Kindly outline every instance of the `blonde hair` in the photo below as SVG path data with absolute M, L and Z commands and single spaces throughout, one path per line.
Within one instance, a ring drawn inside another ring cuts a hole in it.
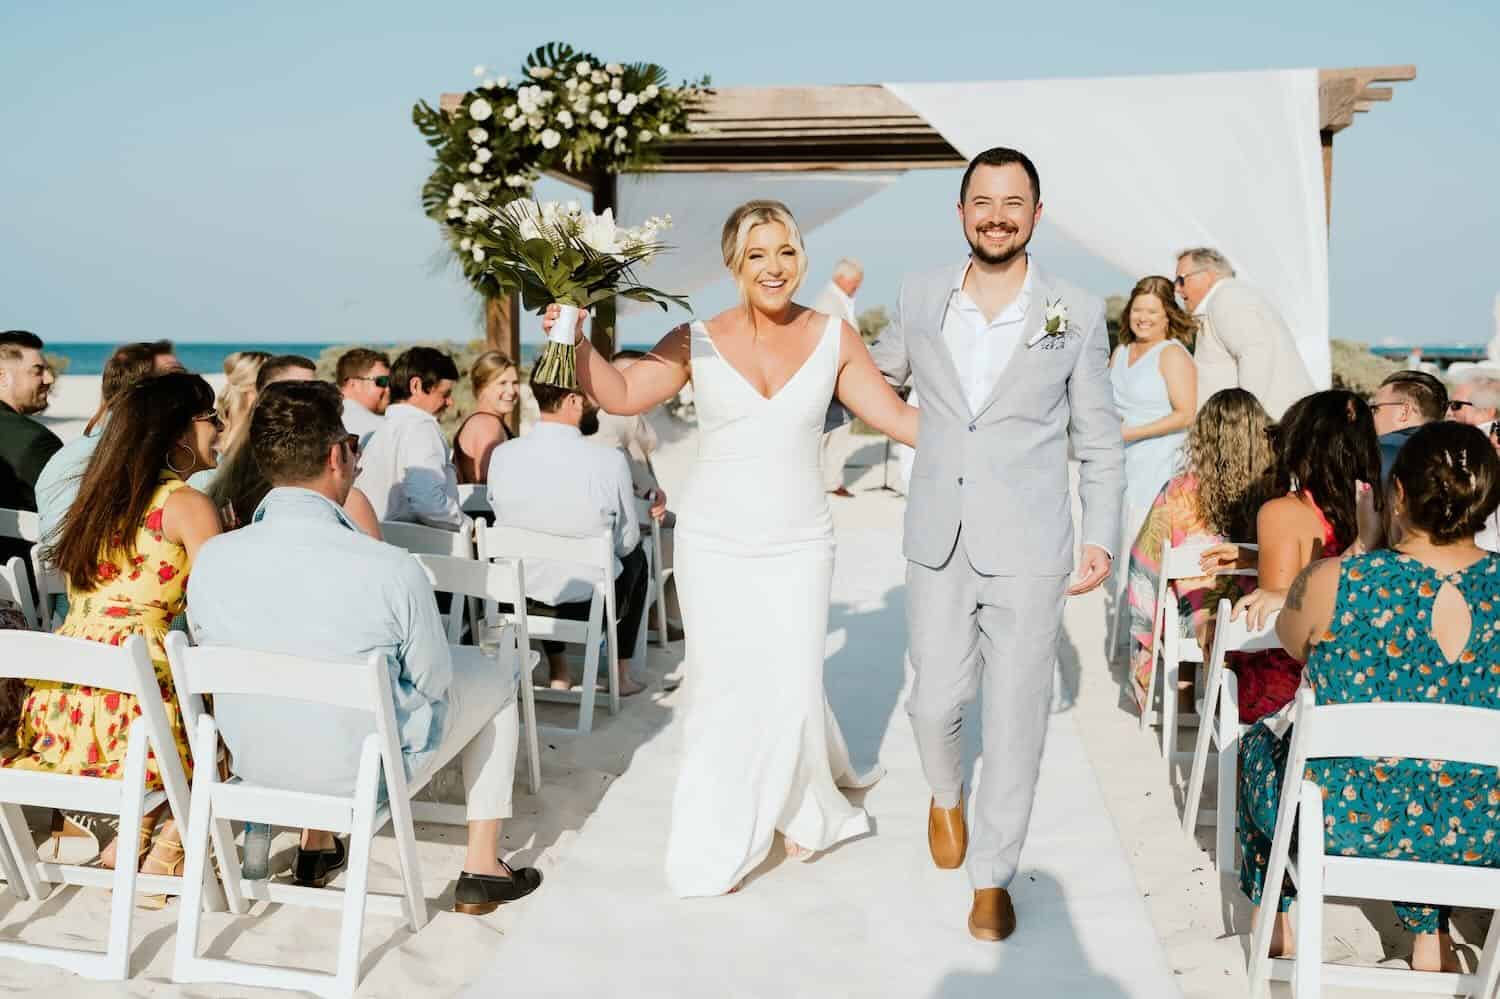
M 517 366 L 508 354 L 498 351 L 487 351 L 480 354 L 472 363 L 469 374 L 473 393 L 477 397 L 490 382 Z
M 256 397 L 256 381 L 262 366 L 273 356 L 266 351 L 249 350 L 231 353 L 224 359 L 223 368 L 227 380 L 216 401 L 215 409 L 225 426 L 220 441 L 220 453 L 227 456 L 233 453 L 248 433 L 250 412 Z
M 771 200 L 752 200 L 741 205 L 731 213 L 724 224 L 721 237 L 721 247 L 725 265 L 738 283 L 740 270 L 748 251 L 748 243 L 751 230 L 762 224 L 778 223 L 786 228 L 789 240 L 797 251 L 798 269 L 796 275 L 790 279 L 792 294 L 800 287 L 807 273 L 808 263 L 804 242 L 800 230 L 790 210 L 782 202 Z

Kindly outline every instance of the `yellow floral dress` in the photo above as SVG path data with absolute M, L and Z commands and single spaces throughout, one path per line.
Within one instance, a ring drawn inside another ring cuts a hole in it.
M 163 536 L 162 518 L 167 499 L 187 483 L 165 470 L 134 538 L 135 555 L 125 553 L 122 534 L 116 534 L 100 557 L 97 588 L 87 592 L 69 587 L 69 614 L 57 634 L 118 645 L 137 633 L 146 639 L 170 724 L 187 776 L 192 777 L 188 745 L 164 650 L 164 640 L 173 620 L 183 611 L 188 573 L 187 550 Z M 23 705 L 15 749 L 0 766 L 113 779 L 122 777 L 129 723 L 140 714 L 135 696 L 115 691 L 50 682 L 28 683 L 29 692 Z M 153 752 L 147 763 L 147 781 L 151 789 L 162 787 Z

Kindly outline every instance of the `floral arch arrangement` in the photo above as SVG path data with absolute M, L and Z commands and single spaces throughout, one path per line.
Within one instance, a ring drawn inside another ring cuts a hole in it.
M 424 213 L 439 222 L 471 285 L 484 297 L 498 297 L 516 290 L 503 285 L 481 255 L 460 247 L 470 225 L 484 217 L 481 206 L 495 210 L 514 200 L 532 197 L 535 181 L 548 170 L 581 176 L 632 171 L 657 160 L 656 146 L 663 137 L 699 130 L 690 117 L 707 91 L 708 77 L 670 87 L 664 68 L 648 63 L 607 63 L 556 41 L 535 49 L 525 60 L 520 78 L 489 77 L 484 66 L 474 68 L 481 80 L 450 113 L 419 101 L 413 108 L 413 121 L 434 151 L 436 164 L 421 191 Z

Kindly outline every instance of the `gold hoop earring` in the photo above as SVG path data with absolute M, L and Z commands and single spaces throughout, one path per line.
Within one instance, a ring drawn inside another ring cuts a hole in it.
M 178 440 L 170 449 L 165 462 L 168 469 L 181 478 L 186 479 L 196 466 L 196 456 L 191 447 Z M 177 447 L 182 447 L 189 455 L 186 469 L 179 469 L 172 462 L 172 457 Z

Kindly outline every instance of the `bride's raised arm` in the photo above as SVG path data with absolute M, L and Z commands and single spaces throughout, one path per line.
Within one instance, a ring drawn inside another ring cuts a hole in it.
M 866 423 L 900 443 L 915 447 L 918 432 L 919 410 L 909 405 L 894 391 L 876 366 L 866 346 L 853 326 L 844 321 L 841 329 L 840 352 L 840 367 L 836 383 L 836 398 Z
M 645 412 L 676 395 L 687 383 L 690 373 L 691 344 L 689 327 L 684 324 L 667 333 L 648 354 L 622 371 L 601 355 L 582 334 L 583 321 L 580 315 L 576 346 L 576 371 L 580 388 L 606 412 L 617 415 L 634 415 Z M 543 320 L 544 329 L 549 331 L 556 317 L 556 306 L 550 306 Z

